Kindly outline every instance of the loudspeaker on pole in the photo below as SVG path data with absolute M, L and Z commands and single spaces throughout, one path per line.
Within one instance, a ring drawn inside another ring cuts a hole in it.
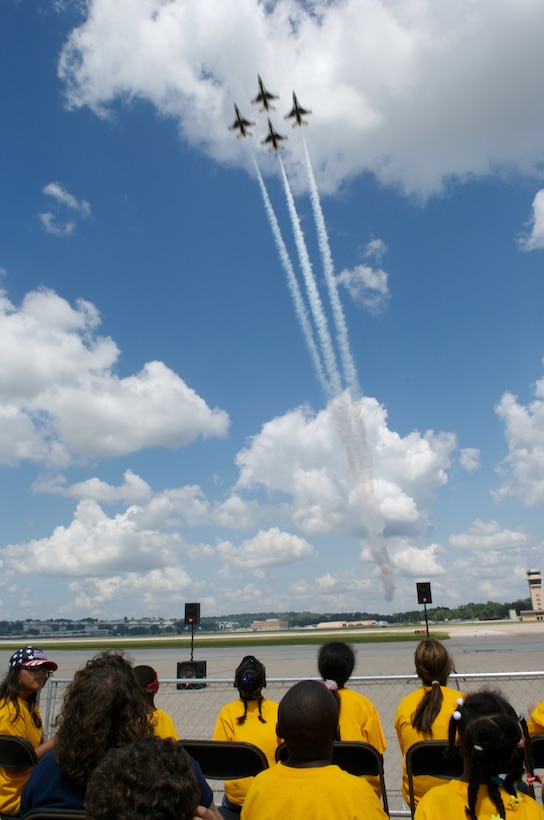
M 416 582 L 418 604 L 432 604 L 431 587 L 430 582 Z
M 185 625 L 196 625 L 200 624 L 200 603 L 185 603 L 185 617 L 184 621 Z

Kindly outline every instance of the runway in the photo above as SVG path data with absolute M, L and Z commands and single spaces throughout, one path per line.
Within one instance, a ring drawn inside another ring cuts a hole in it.
M 529 671 L 544 671 L 544 622 L 525 623 L 515 622 L 475 622 L 451 625 L 439 625 L 440 631 L 449 631 L 450 637 L 446 643 L 454 659 L 457 673 L 470 673 Z M 268 678 L 308 677 L 317 675 L 316 660 L 318 646 L 314 645 L 269 645 L 258 642 L 242 647 L 210 648 L 197 633 L 194 644 L 194 660 L 206 659 L 208 678 L 231 678 L 240 659 L 247 654 L 254 654 L 266 665 Z M 359 676 L 402 675 L 414 673 L 413 656 L 416 644 L 409 642 L 359 643 L 354 645 L 358 657 L 354 674 Z M 176 662 L 190 659 L 189 650 L 161 646 L 160 638 L 155 649 L 139 649 L 136 642 L 128 640 L 122 645 L 127 655 L 137 664 L 150 664 L 156 668 L 161 679 L 176 678 Z M 43 646 L 47 655 L 60 665 L 55 677 L 71 678 L 76 670 L 96 653 L 95 649 L 61 649 L 61 641 L 40 641 L 37 637 L 32 643 Z M 352 630 L 323 631 L 323 640 L 344 640 L 349 643 Z M 7 664 L 11 651 L 0 649 L 0 669 L 7 670 Z M 316 631 L 312 629 L 311 636 L 315 639 Z

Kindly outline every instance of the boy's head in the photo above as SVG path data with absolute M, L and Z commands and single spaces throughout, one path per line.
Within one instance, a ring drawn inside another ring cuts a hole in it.
M 86 816 L 91 820 L 109 820 L 114 817 L 118 820 L 132 820 L 137 817 L 141 820 L 191 820 L 195 813 L 200 794 L 195 777 L 191 760 L 178 741 L 149 736 L 110 751 L 94 770 L 88 782 L 85 799 Z
M 337 697 L 320 681 L 304 680 L 294 685 L 284 696 L 279 704 L 277 734 L 285 740 L 291 758 L 309 761 L 331 757 L 333 743 L 337 739 L 339 708 Z
M 339 687 L 343 687 L 351 675 L 355 665 L 355 654 L 351 647 L 343 642 L 337 641 L 333 641 L 322 645 L 318 654 L 318 666 L 319 672 L 324 680 L 334 680 Z

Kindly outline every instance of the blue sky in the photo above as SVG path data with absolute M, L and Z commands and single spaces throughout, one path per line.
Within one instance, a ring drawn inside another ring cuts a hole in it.
M 416 606 L 415 581 L 431 580 L 434 603 L 452 606 L 471 600 L 509 600 L 526 596 L 525 569 L 542 566 L 544 487 L 543 261 L 544 239 L 544 60 L 541 45 L 544 9 L 539 0 L 441 3 L 386 0 L 260 3 L 255 0 L 0 1 L 1 96 L 4 112 L 0 161 L 0 510 L 0 617 L 179 616 L 185 601 L 201 601 L 203 614 L 286 609 L 396 611 Z M 267 115 L 249 102 L 257 94 L 257 73 L 278 97 L 269 116 L 278 132 L 288 137 L 280 158 L 263 146 Z M 312 113 L 301 130 L 283 118 L 292 105 L 292 90 Z M 255 125 L 246 141 L 229 131 L 235 103 Z

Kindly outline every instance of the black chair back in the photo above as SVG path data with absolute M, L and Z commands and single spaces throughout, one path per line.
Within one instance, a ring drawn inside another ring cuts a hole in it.
M 463 772 L 463 761 L 457 748 L 450 750 L 447 740 L 424 740 L 412 745 L 408 750 L 406 756 L 406 767 L 408 780 L 410 800 L 410 808 L 413 816 L 415 809 L 414 786 L 412 778 L 423 775 L 432 776 L 446 781 L 459 778 Z
M 205 777 L 210 779 L 227 780 L 254 776 L 268 767 L 268 762 L 264 753 L 256 746 L 249 743 L 234 741 L 186 740 L 182 740 L 181 742 L 186 751 L 199 763 Z
M 544 734 L 539 734 L 531 736 L 531 749 L 533 758 L 534 768 L 537 769 L 544 768 Z
M 31 743 L 25 738 L 13 735 L 0 734 L 0 768 L 29 767 L 36 765 L 38 759 Z

